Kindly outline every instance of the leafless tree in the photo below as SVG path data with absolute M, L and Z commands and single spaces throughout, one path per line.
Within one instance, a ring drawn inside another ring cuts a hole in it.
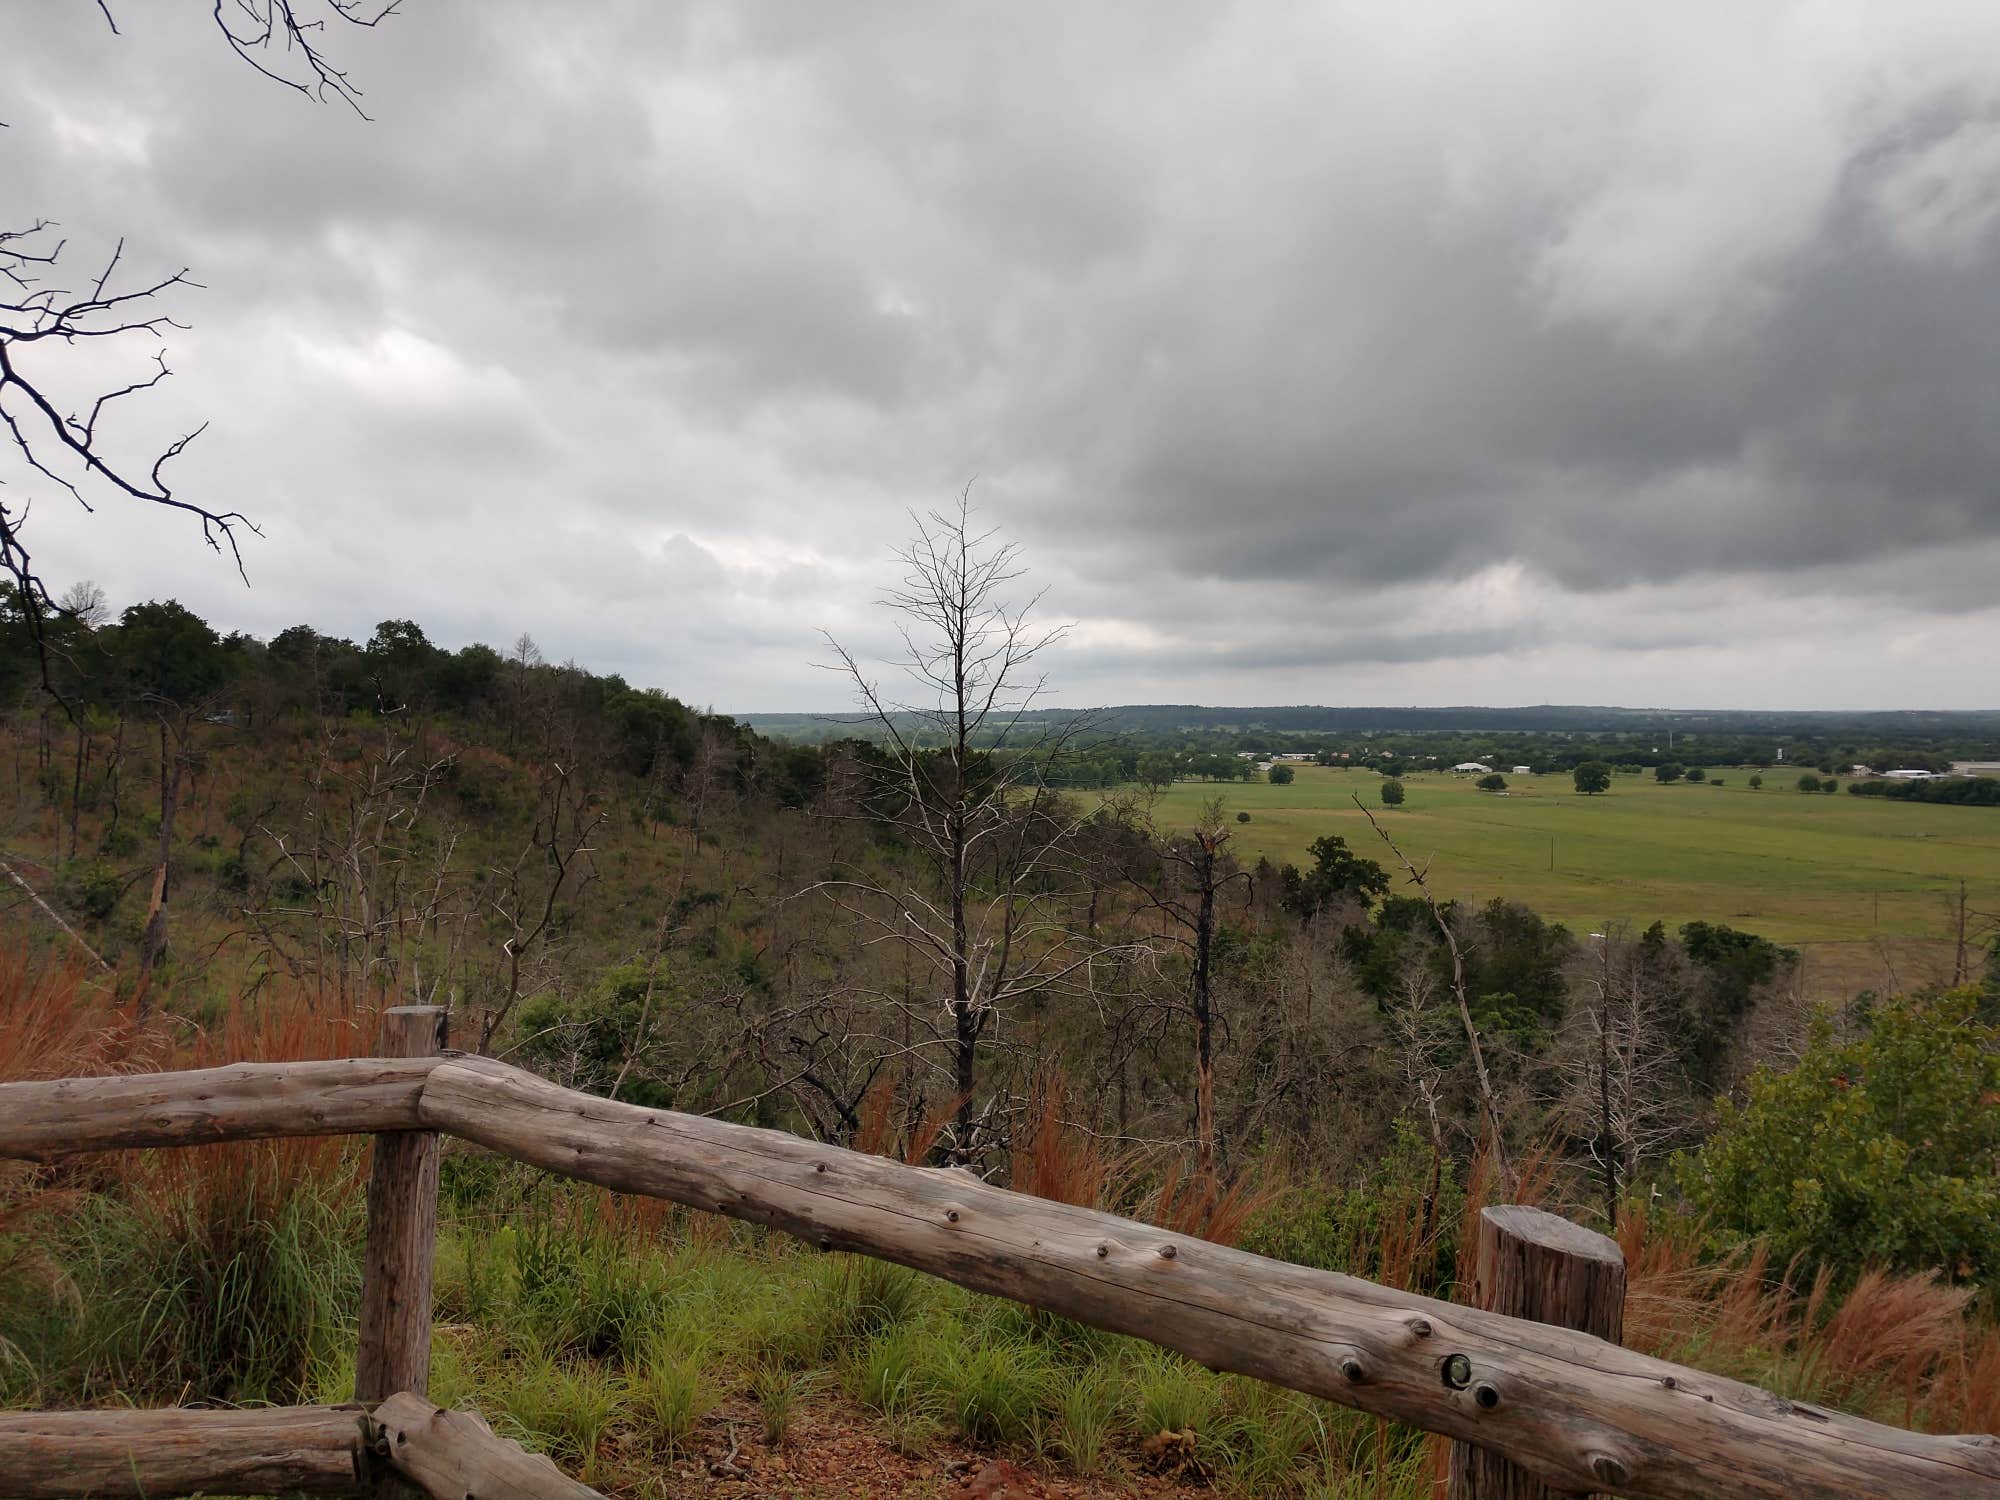
M 1693 1115 L 1673 1039 L 1671 994 L 1685 977 L 1660 972 L 1658 966 L 1684 960 L 1663 946 L 1652 956 L 1623 928 L 1615 925 L 1591 936 L 1573 964 L 1569 978 L 1570 1007 L 1552 1055 L 1558 1084 L 1551 1117 L 1584 1142 L 1600 1180 L 1607 1224 L 1616 1229 L 1621 1201 L 1645 1167 L 1688 1136 Z
M 356 985 L 395 986 L 411 997 L 435 994 L 463 942 L 473 903 L 455 865 L 458 831 L 430 814 L 432 795 L 450 761 L 434 753 L 422 726 L 391 718 L 356 745 L 338 726 L 326 726 L 311 760 L 303 793 L 288 820 L 275 819 L 276 807 L 266 808 L 251 824 L 273 850 L 266 875 L 281 879 L 243 909 L 243 916 L 277 960 L 318 993 L 354 994 Z
M 915 517 L 916 537 L 897 553 L 904 577 L 882 602 L 896 617 L 903 653 L 890 664 L 903 677 L 902 695 L 882 687 L 849 649 L 827 636 L 835 670 L 849 681 L 883 749 L 879 758 L 859 761 L 865 814 L 894 824 L 916 854 L 924 878 L 856 873 L 815 885 L 875 933 L 872 941 L 907 945 L 943 988 L 942 1007 L 907 1010 L 919 1055 L 942 1054 L 957 1104 L 949 1149 L 961 1163 L 999 1140 L 997 1101 L 978 1102 L 979 1062 L 1014 1005 L 1075 975 L 1102 949 L 1074 932 L 1067 909 L 1068 844 L 1085 815 L 1051 788 L 1054 771 L 1086 724 L 1077 716 L 1030 718 L 1046 687 L 1038 660 L 1066 631 L 1030 623 L 1039 594 L 1016 608 L 1007 595 L 1023 574 L 1017 545 L 973 528 L 967 493 L 952 510 Z
M 179 511 L 194 517 L 210 547 L 227 552 L 241 572 L 239 530 L 256 531 L 239 512 L 218 510 L 175 494 L 167 468 L 205 428 L 199 425 L 146 458 L 121 453 L 111 430 L 120 402 L 159 386 L 171 373 L 161 341 L 168 330 L 185 328 L 168 313 L 164 298 L 192 285 L 186 270 L 132 280 L 122 277 L 123 240 L 95 273 L 74 284 L 66 272 L 67 242 L 52 223 L 37 220 L 22 228 L 0 229 L 0 423 L 6 428 L 14 475 L 0 502 L 0 565 L 10 578 L 42 658 L 44 684 L 51 692 L 45 622 L 58 608 L 35 568 L 23 534 L 35 486 L 91 509 L 106 499 L 125 499 Z M 153 347 L 125 383 L 80 399 L 64 390 L 59 365 L 80 346 L 125 349 L 134 344 Z
M 207 426 L 205 422 L 150 453 L 125 452 L 112 430 L 121 402 L 155 388 L 171 374 L 163 343 L 168 331 L 186 329 L 172 314 L 168 299 L 195 286 L 186 267 L 168 274 L 125 275 L 123 238 L 102 261 L 91 260 L 82 271 L 56 223 L 42 217 L 12 217 L 0 226 L 0 414 L 12 462 L 0 467 L 0 567 L 10 579 L 39 655 L 43 686 L 54 696 L 46 622 L 63 608 L 51 598 L 23 535 L 34 499 L 63 496 L 89 511 L 105 500 L 133 501 L 179 511 L 195 519 L 207 544 L 243 570 L 238 533 L 257 531 L 244 515 L 175 493 L 167 468 Z M 371 29 L 398 10 L 399 0 L 213 0 L 212 18 L 231 49 L 265 76 L 316 100 L 339 99 L 360 111 L 360 90 L 330 58 L 324 41 L 330 23 Z M 98 382 L 81 391 L 64 379 L 64 367 L 93 371 L 107 363 L 106 351 L 139 348 L 127 380 Z M 96 2 L 113 35 L 119 30 L 111 0 Z
M 1156 847 L 1163 877 L 1158 883 L 1138 882 L 1137 887 L 1151 907 L 1167 918 L 1163 939 L 1186 955 L 1190 965 L 1185 1010 L 1194 1032 L 1196 1073 L 1195 1130 L 1198 1166 L 1205 1175 L 1214 1171 L 1216 1136 L 1214 1092 L 1216 1023 L 1213 952 L 1220 894 L 1234 882 L 1250 883 L 1248 873 L 1236 866 L 1225 850 L 1230 838 L 1220 797 L 1204 803 L 1191 831 L 1159 839 Z
M 1465 985 L 1463 953 L 1450 920 L 1429 886 L 1425 871 L 1412 863 L 1357 795 L 1352 800 L 1407 873 L 1410 883 L 1416 888 L 1446 946 L 1452 965 L 1452 988 L 1474 1072 L 1494 1159 L 1503 1190 L 1511 1197 L 1519 1184 L 1506 1148 L 1502 1116 Z
M 589 859 L 604 813 L 594 805 L 574 766 L 553 761 L 545 768 L 538 794 L 537 814 L 528 842 L 511 864 L 494 870 L 485 903 L 507 928 L 502 948 L 506 966 L 505 985 L 497 1000 L 480 1012 L 478 1048 L 483 1053 L 489 1050 L 496 1034 L 526 993 L 529 960 L 539 949 L 544 952 L 559 900 L 575 892 L 594 875 Z

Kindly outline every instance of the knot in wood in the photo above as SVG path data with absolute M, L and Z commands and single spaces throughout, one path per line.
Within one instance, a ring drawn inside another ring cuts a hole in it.
M 1362 1363 L 1357 1357 L 1350 1355 L 1343 1360 L 1340 1367 L 1343 1375 L 1350 1383 L 1361 1383 L 1365 1378 L 1366 1371 Z
M 1629 1473 L 1626 1465 L 1614 1455 L 1607 1453 L 1595 1453 L 1589 1457 L 1589 1467 L 1594 1477 L 1601 1483 L 1609 1487 L 1622 1488 L 1628 1480 Z
M 1500 1395 L 1496 1387 L 1489 1383 L 1480 1383 L 1472 1393 L 1476 1404 L 1483 1409 L 1492 1410 L 1500 1404 Z
M 1433 1326 L 1427 1318 L 1420 1316 L 1415 1316 L 1408 1320 L 1406 1326 L 1409 1332 L 1414 1338 L 1421 1339 L 1429 1338 L 1433 1332 Z
M 1108 1244 L 1103 1243 L 1099 1243 L 1096 1247 L 1095 1253 L 1097 1258 L 1102 1259 L 1108 1258 L 1110 1251 Z
M 1162 1259 L 1171 1260 L 1177 1258 L 1177 1248 L 1170 1242 L 1159 1247 L 1158 1254 Z
M 952 1208 L 947 1208 L 944 1216 L 948 1223 L 957 1223 L 960 1219 L 960 1213 L 958 1209 L 954 1207 Z

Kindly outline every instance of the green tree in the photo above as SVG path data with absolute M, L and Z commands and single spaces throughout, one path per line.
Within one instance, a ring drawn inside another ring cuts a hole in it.
M 1752 790 L 1760 790 L 1764 783 L 1761 774 L 1754 774 L 1749 777 L 1748 784 Z
M 1155 751 L 1142 754 L 1138 760 L 1136 770 L 1137 778 L 1141 784 L 1156 792 L 1163 789 L 1175 780 L 1176 768 L 1173 756 L 1167 753 Z
M 1314 861 L 1312 869 L 1302 874 L 1296 866 L 1286 865 L 1282 872 L 1283 904 L 1297 915 L 1307 918 L 1337 901 L 1347 899 L 1366 906 L 1389 890 L 1389 878 L 1382 866 L 1351 851 L 1342 836 L 1329 834 L 1314 840 L 1308 851 Z
M 1682 1183 L 1693 1203 L 1723 1229 L 1768 1239 L 1776 1264 L 1798 1256 L 1831 1264 L 1850 1274 L 1872 1263 L 1909 1271 L 1938 1268 L 1954 1279 L 1992 1283 L 2000 1277 L 2000 1112 L 1991 1102 L 2000 1092 L 2000 1030 L 1977 1020 L 1975 993 L 1960 989 L 1936 998 L 1892 998 L 1876 1009 L 1864 1036 L 1840 1042 L 1822 1019 L 1798 1063 L 1789 1072 L 1758 1071 L 1740 1108 L 1725 1099 L 1716 1133 L 1697 1154 L 1681 1162 Z
M 1380 785 L 1380 798 L 1384 806 L 1395 807 L 1403 804 L 1406 796 L 1404 785 L 1400 780 L 1387 779 Z
M 1578 765 L 1573 771 L 1573 780 L 1576 791 L 1586 795 L 1596 795 L 1609 790 L 1612 774 L 1609 764 L 1599 760 L 1591 760 Z
M 1282 764 L 1273 764 L 1267 772 L 1267 778 L 1270 784 L 1277 785 L 1284 785 L 1291 784 L 1295 779 L 1295 772 L 1293 766 Z
M 1820 792 L 1822 787 L 1821 781 L 1818 775 L 1809 772 L 1799 776 L 1796 783 L 1797 790 L 1802 793 L 1813 794 Z
M 1678 762 L 1669 761 L 1655 766 L 1654 773 L 1657 781 L 1663 784 L 1671 783 L 1682 778 L 1686 769 Z
M 1692 766 L 1685 773 L 1685 779 L 1691 783 L 1700 783 L 1706 780 L 1706 772 L 1702 766 Z
M 1507 784 L 1505 777 L 1498 773 L 1490 773 L 1476 780 L 1475 786 L 1482 791 L 1497 792 L 1506 790 Z

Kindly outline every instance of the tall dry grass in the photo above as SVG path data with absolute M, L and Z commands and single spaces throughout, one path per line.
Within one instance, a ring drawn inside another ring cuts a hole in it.
M 1626 1344 L 1634 1349 L 1889 1422 L 1936 1431 L 2000 1433 L 2000 1334 L 1974 1288 L 1943 1283 L 1935 1272 L 1909 1273 L 1863 1270 L 1843 1297 L 1834 1295 L 1835 1273 L 1830 1267 L 1776 1266 L 1761 1243 L 1716 1258 L 1701 1225 L 1683 1218 L 1664 1218 L 1643 1205 L 1632 1205 L 1622 1220 L 1618 1237 L 1627 1262 Z
M 293 1400 L 352 1316 L 358 1281 L 365 1143 L 311 1138 L 95 1155 L 44 1166 L 6 1163 L 0 1180 L 0 1396 L 37 1402 Z M 205 1026 L 177 1016 L 167 995 L 143 1019 L 77 966 L 39 965 L 19 954 L 0 954 L 0 1081 L 353 1055 L 370 1051 L 375 1017 L 359 1008 L 312 1006 L 305 997 L 269 993 Z

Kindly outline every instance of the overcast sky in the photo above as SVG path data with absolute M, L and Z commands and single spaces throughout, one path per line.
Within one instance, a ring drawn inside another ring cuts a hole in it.
M 94 517 L 45 497 L 28 534 L 53 586 L 91 576 L 117 604 L 173 595 L 221 625 L 268 635 L 296 621 L 363 639 L 383 617 L 414 617 L 440 645 L 534 634 L 546 652 L 729 711 L 840 708 L 816 631 L 874 650 L 907 510 L 949 502 L 961 488 L 1022 547 L 1048 617 L 1077 623 L 1049 670 L 1060 702 L 1608 703 L 1738 707 L 1994 707 L 2000 599 L 2000 7 L 1989 3 L 1607 4 L 690 4 L 413 0 L 381 29 L 329 35 L 374 119 L 280 90 L 226 51 L 201 5 L 116 4 L 120 37 L 82 0 L 0 0 L 0 218 L 60 220 L 76 251 L 124 238 L 135 268 L 193 271 L 170 350 L 175 379 L 122 429 L 133 450 L 196 419 L 213 423 L 181 464 L 180 491 L 255 518 L 247 587 L 178 519 L 108 502 Z

